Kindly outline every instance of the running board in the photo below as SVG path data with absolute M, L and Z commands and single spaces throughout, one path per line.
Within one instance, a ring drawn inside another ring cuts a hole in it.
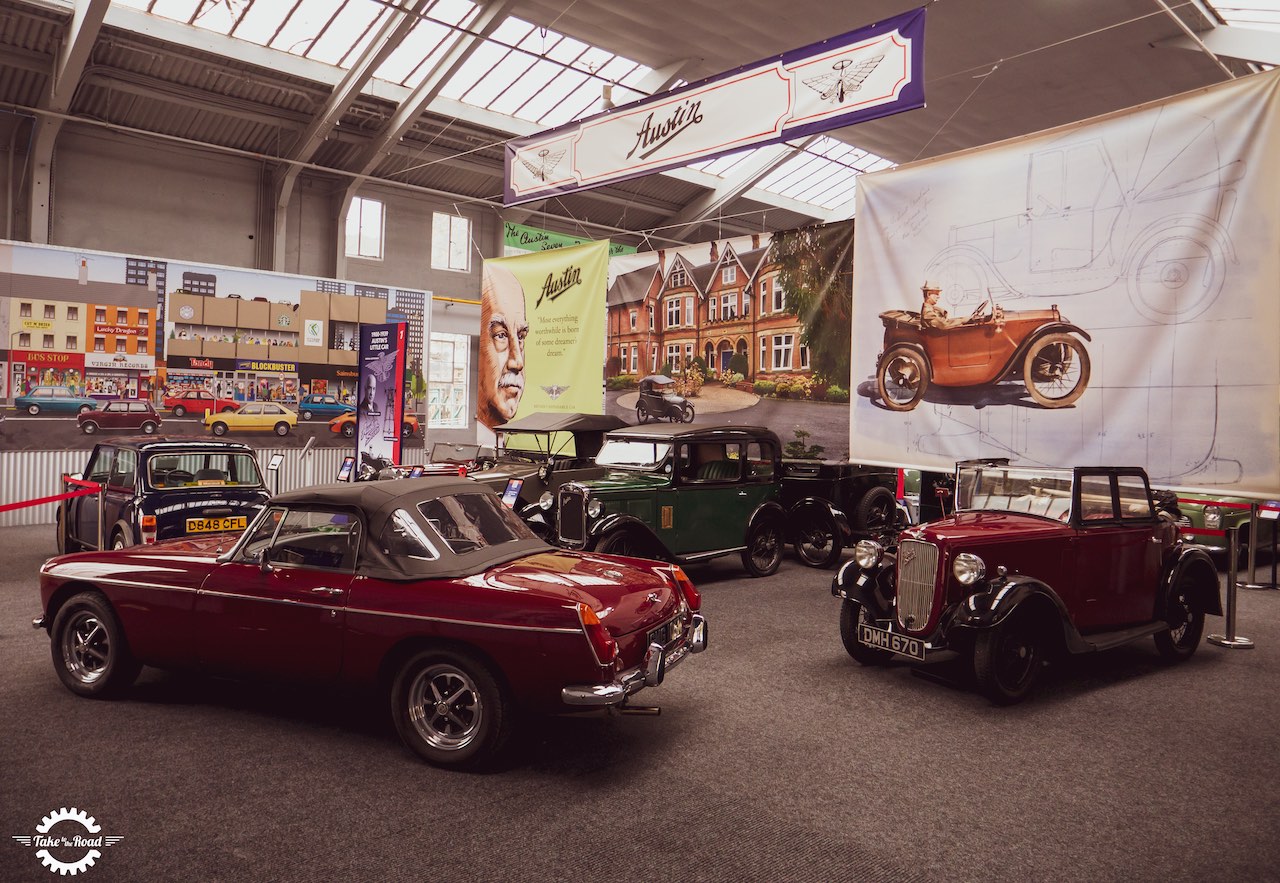
M 1102 633 L 1082 637 L 1083 648 L 1078 652 L 1097 652 L 1113 649 L 1146 636 L 1154 635 L 1169 629 L 1168 623 L 1163 622 L 1153 622 L 1118 631 Z

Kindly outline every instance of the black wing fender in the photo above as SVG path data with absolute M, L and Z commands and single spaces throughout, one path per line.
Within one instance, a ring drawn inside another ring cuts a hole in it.
M 1065 603 L 1049 585 L 1033 577 L 1015 574 L 990 580 L 985 587 L 965 598 L 956 610 L 952 628 L 983 630 L 997 627 L 1017 611 L 1030 611 L 1044 622 L 1054 623 L 1055 631 L 1060 628 L 1065 649 L 1072 653 L 1083 653 L 1094 648 L 1081 637 L 1071 620 Z
M 675 560 L 664 543 L 646 522 L 627 513 L 608 514 L 588 528 L 588 549 L 594 550 L 605 537 L 619 530 L 623 530 L 640 535 L 649 543 L 655 552 L 661 552 L 660 558 L 669 561 Z
M 1163 575 L 1156 613 L 1156 619 L 1166 619 L 1167 601 L 1173 588 L 1185 574 L 1192 580 L 1192 600 L 1207 614 L 1219 616 L 1223 615 L 1223 610 L 1216 567 L 1207 552 L 1202 549 L 1184 545 Z
M 852 528 L 847 515 L 829 500 L 819 497 L 806 497 L 793 505 L 787 514 L 787 541 L 794 543 L 798 538 L 795 527 L 802 523 L 802 517 L 811 514 L 830 516 L 835 525 L 841 538 L 846 541 L 851 536 Z

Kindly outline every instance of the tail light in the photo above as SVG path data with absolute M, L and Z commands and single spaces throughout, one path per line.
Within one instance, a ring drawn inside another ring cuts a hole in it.
M 579 603 L 577 607 L 579 619 L 597 660 L 601 666 L 608 666 L 614 663 L 617 653 L 617 644 L 610 636 L 593 609 L 587 603 Z
M 674 579 L 690 609 L 694 612 L 700 611 L 701 603 L 700 594 L 692 582 L 679 566 L 672 566 L 671 572 Z
M 157 527 L 157 520 L 155 515 L 142 515 L 140 520 L 141 534 L 141 542 L 144 544 L 154 543 L 156 541 Z
M 458 475 L 463 478 L 467 477 L 467 468 L 466 464 L 460 464 L 458 467 Z

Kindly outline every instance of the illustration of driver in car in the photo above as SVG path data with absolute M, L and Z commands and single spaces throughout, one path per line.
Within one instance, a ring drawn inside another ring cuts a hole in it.
M 986 306 L 986 301 L 982 301 L 974 312 L 966 318 L 950 318 L 946 309 L 938 306 L 941 288 L 927 280 L 922 287 L 923 303 L 920 313 L 920 319 L 922 327 L 944 330 L 968 324 L 977 324 L 992 318 L 998 323 L 1003 315 L 1003 309 L 997 305 L 993 308 L 994 312 L 993 317 L 985 317 L 983 313 Z

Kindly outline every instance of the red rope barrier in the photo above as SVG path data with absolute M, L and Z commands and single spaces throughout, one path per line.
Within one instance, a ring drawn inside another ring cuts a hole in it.
M 0 512 L 49 503 L 72 498 L 94 495 L 99 492 L 100 486 L 96 483 L 73 480 L 67 482 L 87 487 L 86 489 L 20 502 L 0 505 Z
M 1210 506 L 1215 506 L 1220 508 L 1243 509 L 1247 510 L 1251 508 L 1253 504 L 1247 503 L 1240 503 L 1217 500 L 1189 498 L 1178 498 L 1178 502 L 1181 503 Z M 1265 508 L 1274 508 L 1268 506 Z

